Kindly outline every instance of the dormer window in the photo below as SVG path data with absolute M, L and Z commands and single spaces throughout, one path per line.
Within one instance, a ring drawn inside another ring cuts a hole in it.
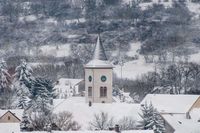
M 10 116 L 8 116 L 8 120 L 10 120 Z

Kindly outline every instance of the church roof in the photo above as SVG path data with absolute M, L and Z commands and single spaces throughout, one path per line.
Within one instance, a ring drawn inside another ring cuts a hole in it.
M 100 37 L 101 36 L 98 36 L 97 41 L 94 52 L 93 59 L 94 60 L 107 60 L 107 59 L 104 48 L 103 47 Z
M 100 36 L 98 36 L 97 41 L 94 52 L 92 60 L 87 64 L 84 66 L 87 68 L 113 68 L 112 64 L 108 61 L 106 56 L 104 48 L 101 41 Z

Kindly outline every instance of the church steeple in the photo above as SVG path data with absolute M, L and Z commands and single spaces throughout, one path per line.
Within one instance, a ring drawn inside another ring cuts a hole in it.
M 113 68 L 112 64 L 108 61 L 104 50 L 103 45 L 101 41 L 100 35 L 98 35 L 97 41 L 94 50 L 93 57 L 91 61 L 85 65 L 85 89 L 86 93 L 85 98 L 86 96 L 86 102 L 101 103 L 112 103 L 112 80 Z
M 97 41 L 94 52 L 93 56 L 93 60 L 105 60 L 103 61 L 107 60 L 107 58 L 101 41 L 100 35 L 98 35 Z
M 100 35 L 98 35 L 97 41 L 95 47 L 92 60 L 84 66 L 86 67 L 84 68 L 113 68 L 112 64 L 108 61 L 106 56 L 104 48 L 101 41 Z

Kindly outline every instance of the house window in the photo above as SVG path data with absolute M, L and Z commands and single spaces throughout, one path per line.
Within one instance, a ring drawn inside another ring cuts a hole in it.
M 8 116 L 8 120 L 10 120 L 10 116 Z
M 88 96 L 91 97 L 92 95 L 92 87 L 88 87 Z
M 107 87 L 100 87 L 100 97 L 107 97 Z

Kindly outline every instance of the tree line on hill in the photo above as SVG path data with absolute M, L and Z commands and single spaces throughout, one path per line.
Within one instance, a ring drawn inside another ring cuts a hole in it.
M 169 49 L 184 44 L 186 40 L 185 36 L 186 32 L 190 29 L 192 21 L 191 19 L 192 15 L 184 2 L 174 2 L 172 7 L 165 7 L 161 4 L 155 4 L 143 10 L 140 5 L 142 1 L 134 0 L 127 4 L 123 4 L 123 2 L 119 0 L 113 1 L 99 0 L 102 2 L 91 0 L 79 1 L 74 1 L 68 0 L 64 2 L 61 0 L 56 0 L 50 1 L 46 0 L 28 1 L 14 1 L 6 0 L 1 2 L 0 1 L 1 9 L 1 31 L 0 46 L 3 48 L 13 47 L 14 53 L 8 53 L 8 55 L 24 53 L 25 49 L 30 52 L 30 49 L 35 50 L 35 55 L 40 54 L 39 47 L 42 45 L 53 45 L 64 44 L 69 42 L 74 44 L 81 43 L 94 43 L 94 37 L 87 34 L 96 34 L 100 32 L 102 33 L 104 43 L 107 51 L 113 51 L 119 48 L 125 51 L 129 48 L 130 41 L 137 39 L 142 41 L 141 54 L 156 54 L 164 49 Z M 62 33 L 68 32 L 81 33 L 81 37 L 70 42 L 70 39 L 65 37 Z M 57 24 L 52 24 L 48 25 L 46 22 L 49 18 Z M 77 19 L 76 22 L 68 23 L 65 21 Z M 85 21 L 77 21 L 81 18 L 85 18 Z M 199 39 L 195 37 L 191 40 L 197 40 Z M 26 19 L 29 15 L 29 17 L 30 21 Z M 43 30 L 46 26 L 47 30 Z M 77 49 L 79 47 L 73 47 Z
M 140 102 L 146 95 L 147 94 L 154 94 L 152 93 L 161 94 L 192 94 L 196 95 L 200 94 L 200 85 L 198 81 L 199 81 L 200 77 L 200 65 L 196 63 L 192 63 L 188 62 L 188 63 L 183 62 L 179 62 L 179 63 L 170 64 L 162 65 L 164 64 L 159 64 L 155 65 L 154 70 L 154 71 L 144 74 L 133 80 L 115 78 L 114 83 L 116 87 L 123 88 L 127 91 L 128 91 L 132 94 L 130 94 L 135 101 L 136 102 Z

